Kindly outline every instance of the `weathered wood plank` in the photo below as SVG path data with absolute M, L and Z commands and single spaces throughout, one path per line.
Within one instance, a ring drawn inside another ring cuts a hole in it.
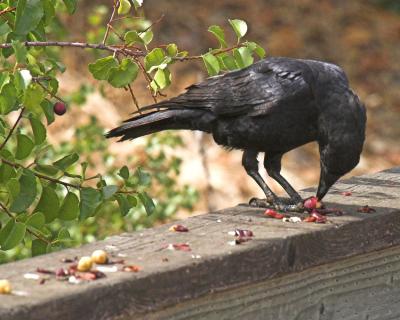
M 330 223 L 325 225 L 304 223 L 293 224 L 267 218 L 262 215 L 263 210 L 240 206 L 187 219 L 181 222 L 191 228 L 189 233 L 174 233 L 168 231 L 169 225 L 115 237 L 76 249 L 66 250 L 48 255 L 0 266 L 0 278 L 7 278 L 11 280 L 16 290 L 26 290 L 29 295 L 25 297 L 15 296 L 0 296 L 0 319 L 112 319 L 118 317 L 150 317 L 150 313 L 218 291 L 245 286 L 253 286 L 269 279 L 280 281 L 277 277 L 292 273 L 297 273 L 319 265 L 335 262 L 350 257 L 400 245 L 400 168 L 375 174 L 346 180 L 336 185 L 326 200 L 328 205 L 338 207 L 349 213 L 343 216 L 330 218 Z M 75 285 L 54 281 L 41 285 L 23 278 L 24 273 L 33 271 L 38 267 L 61 267 L 60 258 L 87 255 L 94 249 L 105 248 L 110 245 L 115 246 L 119 253 L 128 255 L 126 260 L 143 268 L 139 273 L 119 273 L 108 274 L 107 278 L 80 285 Z M 236 228 L 250 229 L 255 233 L 255 239 L 238 246 L 231 247 L 226 243 L 233 238 L 226 233 Z M 168 251 L 162 248 L 166 243 L 189 242 L 193 252 Z M 373 214 L 356 213 L 358 207 L 368 203 L 378 211 Z M 352 190 L 352 197 L 344 197 L 339 193 Z M 191 254 L 200 255 L 201 259 L 193 259 Z M 257 303 L 252 303 L 253 308 L 257 309 Z
M 231 320 L 237 319 L 272 320 L 280 319 L 291 320 L 299 319 L 310 320 L 388 320 L 400 319 L 400 245 L 393 248 L 349 258 L 303 271 L 231 290 L 210 294 L 204 297 L 179 304 L 171 308 L 145 316 L 146 319 L 163 319 L 180 320 L 184 319 Z

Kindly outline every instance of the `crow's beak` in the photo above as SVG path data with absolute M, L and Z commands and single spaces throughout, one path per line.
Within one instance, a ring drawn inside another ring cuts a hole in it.
M 339 175 L 331 174 L 325 169 L 321 170 L 321 174 L 318 188 L 316 196 L 317 196 L 318 201 L 321 201 L 322 199 L 326 194 L 331 186 L 339 179 L 341 175 Z

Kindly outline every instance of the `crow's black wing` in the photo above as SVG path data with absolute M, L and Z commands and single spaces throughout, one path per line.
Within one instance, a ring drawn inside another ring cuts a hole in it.
M 297 60 L 286 58 L 271 58 L 259 62 L 247 68 L 222 75 L 209 78 L 202 82 L 188 87 L 186 92 L 178 96 L 141 109 L 142 111 L 149 110 L 153 111 L 159 109 L 199 108 L 209 110 L 221 117 L 225 117 L 241 115 L 257 116 L 267 114 L 274 108 L 284 104 L 288 101 L 294 99 L 299 99 L 299 104 L 306 96 L 309 100 L 312 94 L 310 88 L 305 79 L 304 74 L 308 72 L 307 68 L 303 64 Z

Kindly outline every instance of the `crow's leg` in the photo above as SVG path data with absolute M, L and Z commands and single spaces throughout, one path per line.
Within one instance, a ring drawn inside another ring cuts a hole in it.
M 242 160 L 242 164 L 246 171 L 248 175 L 252 177 L 261 188 L 265 194 L 267 200 L 256 199 L 254 198 L 249 201 L 251 205 L 267 207 L 275 202 L 276 196 L 271 190 L 265 182 L 261 176 L 258 171 L 258 162 L 257 158 L 258 152 L 251 150 L 246 150 L 243 154 Z
M 281 169 L 281 164 L 282 154 L 278 154 L 271 157 L 265 155 L 264 162 L 264 166 L 269 176 L 278 182 L 287 193 L 290 197 L 289 201 L 285 201 L 285 199 L 279 198 L 276 204 L 279 209 L 287 211 L 303 211 L 303 201 L 301 197 L 298 193 L 280 173 Z

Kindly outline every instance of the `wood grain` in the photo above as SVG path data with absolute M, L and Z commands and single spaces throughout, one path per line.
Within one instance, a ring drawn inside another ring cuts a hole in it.
M 181 320 L 185 319 L 232 320 L 252 319 L 273 320 L 279 319 L 292 320 L 298 319 L 311 320 L 390 320 L 400 319 L 400 246 L 350 258 L 303 271 L 231 290 L 210 294 L 204 297 L 186 302 L 150 315 L 146 315 L 142 319 L 166 319 Z
M 346 214 L 339 217 L 329 217 L 329 224 L 300 223 L 294 224 L 264 217 L 262 210 L 244 206 L 239 206 L 178 221 L 191 229 L 186 233 L 168 232 L 169 224 L 138 232 L 112 237 L 107 240 L 76 248 L 0 266 L 0 278 L 8 278 L 16 291 L 27 291 L 27 296 L 0 296 L 0 320 L 19 319 L 39 320 L 64 319 L 123 319 L 168 317 L 168 312 L 181 319 L 203 316 L 191 310 L 205 301 L 204 307 L 199 307 L 206 317 L 212 317 L 215 312 L 221 318 L 225 305 L 248 318 L 270 314 L 283 316 L 275 319 L 340 319 L 328 317 L 335 310 L 350 310 L 353 298 L 344 301 L 345 292 L 334 288 L 334 284 L 344 278 L 337 273 L 350 259 L 362 259 L 367 254 L 370 260 L 379 262 L 379 250 L 400 246 L 400 169 L 396 168 L 385 172 L 345 180 L 337 184 L 326 199 L 327 205 L 345 210 Z M 35 271 L 36 267 L 55 268 L 62 267 L 61 258 L 88 255 L 95 249 L 107 249 L 112 255 L 123 254 L 127 263 L 139 265 L 142 271 L 136 273 L 109 273 L 105 279 L 79 285 L 51 280 L 42 285 L 23 278 L 23 273 Z M 233 239 L 227 232 L 236 228 L 249 229 L 255 233 L 254 239 L 237 246 L 230 246 L 227 242 Z M 349 291 L 359 292 L 361 299 L 374 303 L 367 290 L 361 286 L 368 281 L 359 279 L 351 269 L 346 269 L 352 276 L 347 280 L 358 279 L 360 287 L 349 287 Z M 171 251 L 164 248 L 168 243 L 190 243 L 191 252 Z M 295 315 L 289 304 L 282 303 L 287 295 L 305 307 L 297 309 L 304 313 Z M 367 204 L 375 208 L 377 213 L 365 214 L 357 212 L 357 208 Z M 397 271 L 383 264 L 383 268 L 389 268 L 388 277 L 397 284 L 399 277 Z M 374 265 L 370 265 L 370 272 L 363 269 L 361 261 L 357 268 L 373 279 Z M 339 290 L 337 294 L 326 295 L 324 290 L 329 287 L 328 282 L 332 284 L 332 290 Z M 341 192 L 350 190 L 353 196 L 344 197 Z M 377 311 L 383 303 L 377 300 L 376 306 L 370 307 Z M 260 291 L 275 292 L 272 296 L 264 296 Z M 292 276 L 295 282 L 278 282 Z M 332 265 L 334 271 L 326 273 L 327 264 Z M 321 303 L 317 303 L 319 291 L 324 298 Z M 365 319 L 353 317 L 346 311 L 346 319 Z M 382 315 L 392 309 L 381 307 Z M 314 194 L 311 189 L 302 194 L 308 196 Z M 249 296 L 245 296 L 246 288 L 251 288 Z M 318 318 L 314 314 L 318 310 L 323 309 Z M 320 278 L 327 278 L 322 282 L 314 281 Z M 211 305 L 214 299 L 222 302 Z M 378 280 L 376 288 L 383 287 Z M 313 280 L 306 280 L 308 273 Z

